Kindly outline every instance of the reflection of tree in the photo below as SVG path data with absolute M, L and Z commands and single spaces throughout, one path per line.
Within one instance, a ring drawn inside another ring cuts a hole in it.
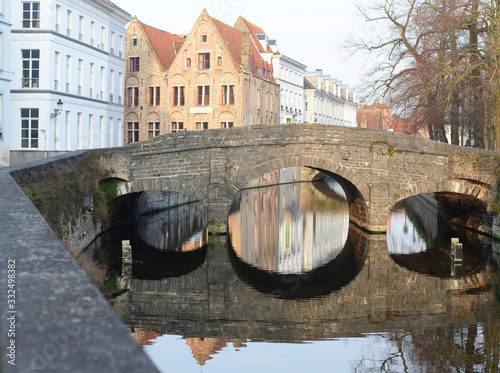
M 426 372 L 498 372 L 500 360 L 500 326 L 491 323 L 463 324 L 459 323 L 441 327 L 422 329 L 407 330 L 391 334 L 390 339 L 398 353 L 393 352 L 385 359 L 380 361 L 380 372 L 386 372 L 402 371 L 407 372 L 413 371 Z

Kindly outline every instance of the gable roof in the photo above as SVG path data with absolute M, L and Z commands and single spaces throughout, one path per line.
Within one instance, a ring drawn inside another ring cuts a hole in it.
M 264 49 L 264 48 L 257 37 L 260 33 L 260 35 L 265 34 L 264 30 L 261 27 L 257 26 L 249 21 L 242 17 L 241 18 L 243 22 L 244 22 L 248 29 L 250 33 L 259 52 L 260 53 L 273 53 L 270 49 L 269 45 L 267 45 L 267 50 Z
M 242 62 L 242 53 L 244 33 L 231 26 L 228 25 L 212 17 L 210 17 L 229 50 L 232 57 L 233 61 L 238 68 L 241 68 Z M 253 75 L 271 82 L 275 82 L 272 72 L 272 65 L 263 60 L 259 52 L 253 43 L 249 43 L 249 48 L 250 68 Z M 263 74 L 265 70 L 268 74 Z
M 168 69 L 172 63 L 177 54 L 177 52 L 185 41 L 185 39 L 178 36 L 170 33 L 147 25 L 139 21 L 150 43 L 160 62 L 164 69 Z

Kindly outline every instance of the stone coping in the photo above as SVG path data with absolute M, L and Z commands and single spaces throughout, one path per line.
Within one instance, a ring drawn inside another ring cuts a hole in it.
M 2 373 L 23 372 L 159 372 L 143 351 L 106 300 L 63 246 L 34 206 L 11 176 L 11 173 L 22 173 L 30 169 L 42 168 L 47 164 L 82 154 L 82 151 L 36 161 L 10 168 L 0 168 L 0 251 L 2 260 L 0 264 L 0 276 L 2 287 L 0 294 L 0 310 L 1 314 L 0 331 L 0 369 Z M 9 288 L 9 276 L 12 281 Z

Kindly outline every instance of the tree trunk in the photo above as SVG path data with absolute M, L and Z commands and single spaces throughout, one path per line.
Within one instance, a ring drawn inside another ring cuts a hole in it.
M 484 149 L 485 145 L 484 141 L 485 117 L 481 76 L 481 71 L 478 64 L 479 64 L 478 55 L 479 57 L 478 42 L 478 0 L 473 0 L 472 7 L 472 19 L 469 27 L 470 35 L 469 47 L 471 54 L 471 66 L 475 66 L 474 67 L 471 73 L 472 81 L 474 118 L 474 147 Z

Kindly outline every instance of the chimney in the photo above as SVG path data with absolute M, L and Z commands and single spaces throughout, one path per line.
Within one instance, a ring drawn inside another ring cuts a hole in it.
M 244 70 L 248 72 L 250 71 L 250 35 L 248 31 L 244 31 L 246 32 L 242 32 L 242 41 L 241 60 L 241 64 Z

